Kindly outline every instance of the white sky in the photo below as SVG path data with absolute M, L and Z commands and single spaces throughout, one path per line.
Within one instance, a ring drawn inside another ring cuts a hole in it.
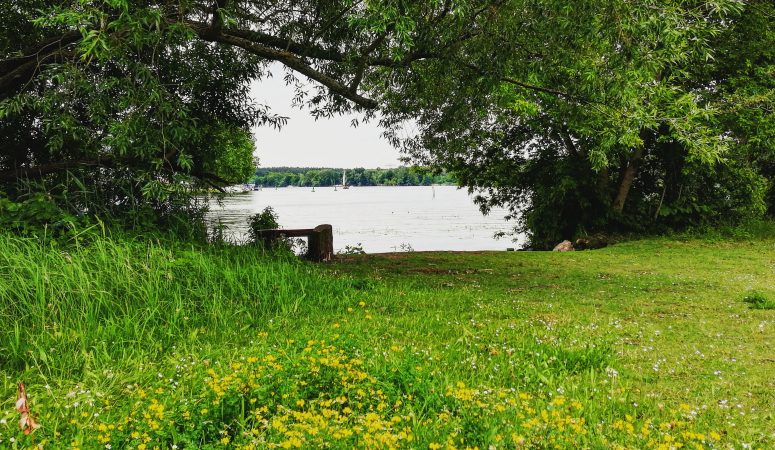
M 351 126 L 352 115 L 316 120 L 307 111 L 292 107 L 293 87 L 285 85 L 283 78 L 284 71 L 276 65 L 273 69 L 273 77 L 256 82 L 252 88 L 252 97 L 257 103 L 269 105 L 272 113 L 288 117 L 290 121 L 280 130 L 267 126 L 254 128 L 253 132 L 256 139 L 257 154 L 260 167 L 290 166 L 294 167 L 389 168 L 401 165 L 398 159 L 400 153 L 381 137 L 381 132 L 374 119 L 368 123 L 362 123 L 356 128 Z

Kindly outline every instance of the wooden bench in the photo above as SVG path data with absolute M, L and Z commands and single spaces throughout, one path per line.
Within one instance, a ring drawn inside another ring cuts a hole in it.
M 323 224 L 311 229 L 272 229 L 260 230 L 256 233 L 263 241 L 266 248 L 271 248 L 274 242 L 284 237 L 308 237 L 308 246 L 305 258 L 312 261 L 321 262 L 327 262 L 333 260 L 333 237 L 332 226 L 328 224 Z

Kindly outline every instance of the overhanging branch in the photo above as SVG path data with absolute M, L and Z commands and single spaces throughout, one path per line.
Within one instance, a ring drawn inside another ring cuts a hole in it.
M 104 158 L 72 160 L 39 165 L 30 167 L 20 167 L 0 172 L 0 181 L 13 181 L 21 179 L 38 179 L 50 174 L 63 172 L 81 168 L 108 167 L 112 167 L 115 160 L 111 157 Z
M 38 61 L 46 57 L 46 55 L 57 52 L 66 47 L 80 40 L 82 37 L 81 33 L 77 31 L 71 31 L 58 36 L 47 38 L 33 46 L 27 48 L 23 51 L 21 56 L 10 57 L 0 61 L 0 74 L 8 73 L 25 64 L 32 61 Z
M 79 169 L 92 168 L 110 168 L 119 167 L 123 164 L 129 163 L 130 161 L 108 155 L 100 158 L 84 159 L 57 162 L 28 167 L 19 167 L 4 171 L 0 171 L 0 182 L 13 182 L 18 180 L 35 179 L 40 179 L 47 175 L 66 172 Z M 233 183 L 216 174 L 205 171 L 197 171 L 189 174 L 216 188 L 228 185 Z M 164 171 L 172 173 L 178 172 L 185 173 L 183 169 L 176 165 L 171 164 L 167 167 L 164 167 Z
M 574 99 L 577 98 L 568 93 L 561 91 L 553 89 L 537 86 L 522 82 L 518 80 L 508 77 L 501 77 L 500 80 L 507 83 L 511 84 L 530 90 L 544 93 L 566 98 Z
M 275 49 L 231 34 L 227 31 L 214 34 L 210 28 L 204 28 L 198 25 L 190 24 L 201 39 L 212 42 L 217 42 L 238 47 L 257 56 L 276 61 L 324 85 L 333 93 L 348 99 L 363 108 L 372 109 L 377 107 L 377 102 L 354 92 L 349 87 L 330 76 L 321 72 L 306 63 L 293 52 Z
M 0 60 L 0 100 L 13 96 L 34 78 L 43 66 L 72 59 L 76 53 L 69 47 L 81 38 L 80 32 L 67 32 L 60 36 L 46 39 L 36 45 L 25 50 L 24 55 Z

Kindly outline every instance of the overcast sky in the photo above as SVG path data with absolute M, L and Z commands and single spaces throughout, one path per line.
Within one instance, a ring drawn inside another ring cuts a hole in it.
M 386 168 L 399 166 L 399 152 L 383 139 L 375 121 L 354 128 L 349 124 L 354 116 L 347 116 L 316 120 L 306 111 L 292 107 L 293 88 L 285 85 L 282 70 L 275 69 L 273 77 L 255 83 L 252 91 L 254 100 L 258 103 L 270 106 L 275 114 L 289 117 L 289 122 L 279 131 L 270 127 L 258 127 L 253 130 L 256 139 L 257 155 L 261 167 L 289 166 L 302 167 Z

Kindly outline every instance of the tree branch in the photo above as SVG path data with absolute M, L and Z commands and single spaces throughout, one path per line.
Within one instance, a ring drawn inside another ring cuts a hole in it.
M 109 155 L 100 158 L 92 159 L 84 159 L 51 163 L 28 167 L 20 167 L 0 172 L 0 181 L 11 182 L 21 179 L 38 179 L 47 175 L 69 171 L 76 169 L 91 168 L 113 168 L 117 161 L 115 157 Z M 225 186 L 231 184 L 231 182 L 213 173 L 204 171 L 192 172 L 192 176 L 205 182 L 215 188 L 221 190 L 218 185 Z M 170 165 L 171 167 L 164 169 L 169 172 L 181 171 L 179 167 Z
M 500 80 L 507 83 L 522 87 L 526 89 L 571 99 L 577 99 L 572 95 L 565 92 L 553 89 L 537 86 L 522 82 L 518 80 L 508 77 L 501 77 Z
M 331 92 L 348 99 L 360 106 L 367 109 L 377 108 L 377 102 L 351 91 L 347 86 L 330 76 L 321 72 L 306 63 L 293 52 L 275 49 L 234 35 L 228 32 L 213 33 L 207 28 L 190 24 L 194 30 L 203 40 L 231 45 L 241 48 L 255 55 L 280 62 L 290 68 L 326 86 Z
M 0 60 L 0 73 L 6 73 L 14 70 L 20 66 L 32 61 L 38 60 L 44 57 L 48 54 L 56 52 L 67 46 L 80 40 L 82 36 L 80 32 L 76 31 L 71 31 L 58 36 L 48 38 L 37 44 L 24 50 L 23 55 Z
M 347 56 L 336 50 L 328 49 L 312 44 L 303 44 L 287 39 L 281 38 L 257 31 L 238 29 L 227 30 L 223 33 L 257 43 L 269 46 L 276 49 L 285 49 L 290 52 L 300 55 L 304 55 L 312 58 L 326 60 L 334 62 L 344 62 Z M 191 26 L 198 27 L 202 25 L 195 22 L 187 22 Z
M 85 159 L 52 163 L 29 167 L 20 167 L 0 172 L 0 180 L 5 181 L 14 181 L 20 179 L 32 179 L 41 178 L 46 175 L 67 171 L 80 168 L 97 167 L 111 167 L 115 161 L 113 157 L 106 157 L 95 159 Z
M 43 66 L 65 61 L 72 59 L 76 54 L 71 51 L 56 51 L 36 59 L 28 61 L 10 71 L 0 75 L 0 100 L 8 98 L 14 95 L 26 84 L 32 80 Z

